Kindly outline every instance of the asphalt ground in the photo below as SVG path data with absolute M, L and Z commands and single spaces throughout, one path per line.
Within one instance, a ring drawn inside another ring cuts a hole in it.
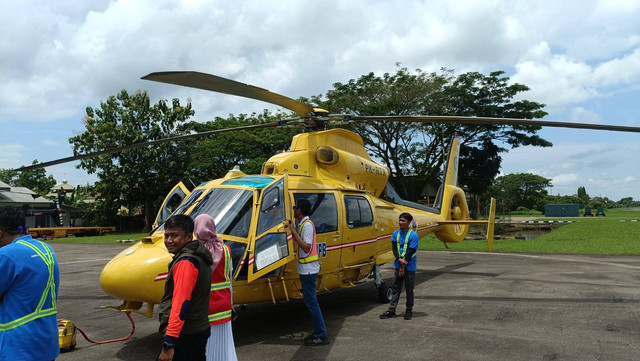
M 373 282 L 318 295 L 332 344 L 318 347 L 305 347 L 302 340 L 312 328 L 309 316 L 301 300 L 276 304 L 250 304 L 240 312 L 233 331 L 239 360 L 640 360 L 640 256 L 599 256 L 422 252 L 418 254 L 418 269 L 416 276 L 414 318 L 408 321 L 401 318 L 382 320 L 378 317 L 388 306 L 377 302 Z M 98 245 L 54 244 L 61 267 L 61 282 L 58 305 L 58 317 L 72 320 L 94 340 L 114 339 L 128 335 L 132 324 L 119 311 L 94 309 L 100 306 L 120 304 L 102 292 L 98 277 L 104 264 L 126 245 Z M 157 320 L 134 314 L 136 330 L 132 338 L 123 342 L 98 345 L 86 342 L 79 333 L 76 350 L 61 354 L 57 360 L 154 360 L 160 349 Z M 392 269 L 385 265 L 382 275 L 391 283 Z M 404 312 L 404 296 L 397 311 Z

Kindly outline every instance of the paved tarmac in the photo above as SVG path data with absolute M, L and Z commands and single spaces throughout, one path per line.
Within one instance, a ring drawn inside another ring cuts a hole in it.
M 301 301 L 248 305 L 234 324 L 238 360 L 640 360 L 640 256 L 595 256 L 424 252 L 418 252 L 418 268 L 416 276 L 414 320 L 407 321 L 401 318 L 382 320 L 378 317 L 388 306 L 377 302 L 373 282 L 318 295 L 332 344 L 315 348 L 302 346 L 302 340 L 312 328 L 307 311 Z M 117 311 L 93 309 L 102 305 L 116 305 L 120 303 L 103 293 L 99 285 L 99 273 L 108 260 L 127 246 L 121 245 L 90 245 L 54 244 L 61 267 L 61 285 L 59 293 L 59 318 L 71 319 L 93 339 L 102 340 L 125 336 L 132 329 L 128 319 Z M 160 349 L 157 320 L 133 314 L 137 329 L 132 338 L 123 342 L 100 345 L 90 344 L 79 335 L 76 350 L 59 355 L 58 361 L 85 360 L 154 360 Z M 393 277 L 389 266 L 384 266 L 382 275 L 389 280 Z M 404 297 L 402 297 L 399 310 L 404 312 Z

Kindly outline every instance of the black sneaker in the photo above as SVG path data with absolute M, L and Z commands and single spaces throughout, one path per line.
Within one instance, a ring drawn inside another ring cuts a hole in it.
M 411 320 L 412 318 L 412 310 L 406 310 L 406 311 L 404 315 L 404 319 L 407 320 Z
M 395 311 L 387 310 L 387 311 L 379 316 L 381 320 L 382 319 L 395 318 L 396 316 L 396 315 Z
M 326 345 L 330 343 L 329 338 L 325 336 L 326 337 L 324 337 L 313 335 L 313 336 L 309 338 L 305 338 L 304 343 L 305 346 L 315 346 Z

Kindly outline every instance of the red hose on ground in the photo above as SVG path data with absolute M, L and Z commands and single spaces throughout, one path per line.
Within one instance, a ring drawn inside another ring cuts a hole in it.
M 126 340 L 130 338 L 133 334 L 135 330 L 135 325 L 130 313 L 126 313 L 126 314 L 130 321 L 132 325 L 132 329 L 130 333 L 126 336 L 121 338 L 111 340 L 99 341 L 94 341 L 89 338 L 81 328 L 76 326 L 77 329 L 85 339 L 89 342 L 96 344 L 103 344 L 117 342 Z

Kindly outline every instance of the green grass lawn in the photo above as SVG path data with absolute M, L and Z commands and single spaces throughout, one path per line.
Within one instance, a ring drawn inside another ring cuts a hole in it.
M 640 211 L 623 209 L 605 210 L 606 217 L 554 218 L 550 220 L 570 220 L 575 223 L 564 225 L 543 236 L 533 240 L 516 240 L 512 239 L 494 240 L 493 252 L 538 253 L 593 254 L 640 255 Z M 470 251 L 487 252 L 486 241 L 466 240 L 460 243 L 448 244 L 450 251 Z M 446 249 L 440 241 L 430 235 L 420 240 L 420 249 L 441 251 Z M 639 220 L 632 223 L 631 220 Z
M 111 233 L 100 236 L 72 237 L 61 238 L 57 238 L 46 241 L 49 243 L 71 243 L 94 244 L 111 244 L 115 243 L 119 240 L 126 240 L 131 239 L 135 241 L 139 241 L 141 237 L 148 236 L 148 233 Z

